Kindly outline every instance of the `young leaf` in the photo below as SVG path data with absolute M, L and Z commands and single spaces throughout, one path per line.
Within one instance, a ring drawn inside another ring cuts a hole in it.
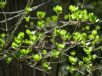
M 58 14 L 62 13 L 62 7 L 58 5 L 52 9 Z
M 38 11 L 37 13 L 37 17 L 40 19 L 43 19 L 45 17 L 46 13 L 42 11 Z
M 32 56 L 33 58 L 37 63 L 40 59 L 41 61 L 42 56 L 41 58 L 41 55 L 37 54 L 33 55 Z
M 58 58 L 58 56 L 60 53 L 60 51 L 54 50 L 52 50 L 51 53 L 51 57 L 56 58 Z

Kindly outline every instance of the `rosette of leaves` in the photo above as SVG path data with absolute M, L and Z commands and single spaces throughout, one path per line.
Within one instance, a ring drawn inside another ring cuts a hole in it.
M 28 39 L 25 39 L 25 44 L 30 45 L 31 45 L 37 40 L 38 36 L 37 36 L 35 31 L 32 31 L 28 29 L 26 31 L 27 36 L 28 34 Z
M 87 57 L 83 57 L 83 60 L 87 63 L 89 63 L 93 60 L 97 58 L 97 55 L 96 54 L 92 55 L 91 53 L 93 50 L 93 48 L 91 47 L 86 47 L 88 48 L 83 48 L 85 53 L 87 54 Z
M 70 5 L 69 10 L 72 12 L 68 14 L 63 17 L 67 20 L 70 19 L 68 20 L 72 20 L 85 21 L 83 22 L 87 21 L 90 21 L 92 23 L 98 22 L 99 20 L 93 13 L 89 13 L 85 10 L 79 10 L 78 6 L 76 6 Z
M 94 23 L 99 21 L 99 19 L 97 19 L 96 15 L 95 17 L 93 13 L 89 13 L 89 18 L 90 22 Z
M 79 41 L 77 42 L 85 41 L 87 38 L 87 34 L 85 33 L 75 32 L 73 35 L 74 42 L 75 41 Z
M 28 17 L 25 17 L 25 21 L 28 22 L 30 21 L 30 16 L 26 16 Z
M 89 48 L 83 48 L 86 54 L 90 55 L 92 51 L 93 48 L 91 47 L 87 47 Z
M 53 58 L 58 58 L 60 53 L 60 51 L 58 51 L 54 49 L 54 50 L 51 51 L 51 55 L 49 55 Z
M 64 48 L 65 47 L 65 43 L 60 44 L 62 43 L 57 43 L 56 41 L 56 46 L 57 46 L 59 50 Z
M 85 10 L 78 10 L 74 15 L 76 16 L 76 20 L 87 21 L 88 21 L 89 16 L 88 15 L 87 11 Z
M 37 13 L 37 17 L 40 19 L 41 19 L 45 18 L 46 12 L 42 11 L 38 11 Z
M 37 22 L 37 26 L 40 28 L 43 28 L 45 25 L 45 21 L 43 20 L 41 20 Z
M 32 10 L 32 8 L 27 6 L 25 9 L 25 11 L 27 14 L 31 12 Z
M 91 40 L 92 40 L 91 44 L 94 45 L 100 41 L 100 37 L 97 32 L 97 30 L 92 30 L 92 33 L 87 37 Z
M 88 63 L 87 64 L 91 63 L 91 56 L 86 56 L 88 57 L 83 57 L 84 62 Z
M 57 14 L 61 14 L 62 12 L 62 7 L 58 5 L 53 8 L 53 9 Z
M 39 54 L 33 54 L 32 56 L 35 62 L 37 62 L 41 60 L 42 58 L 43 57 Z
M 43 69 L 46 71 L 50 70 L 52 68 L 50 67 L 48 62 L 44 61 L 42 64 Z
M 37 14 L 38 19 L 41 19 L 39 20 L 38 20 L 37 25 L 39 28 L 43 28 L 45 25 L 45 20 L 41 20 L 44 18 L 45 18 L 46 12 L 42 11 L 38 11 Z
M 63 41 L 65 41 L 70 40 L 71 36 L 70 33 L 63 29 L 57 29 L 53 32 L 57 34 L 57 36 L 60 36 Z
M 32 49 L 21 49 L 19 52 L 21 57 L 24 56 L 25 56 L 32 51 L 30 50 Z
M 70 5 L 69 9 L 70 9 L 71 12 L 74 12 L 78 10 L 80 8 L 77 6 Z
M 77 61 L 77 57 L 69 56 L 69 62 L 73 65 L 75 65 Z
M 23 42 L 24 37 L 24 33 L 22 32 L 20 32 L 16 38 L 15 36 L 13 43 L 12 41 L 12 46 L 15 50 L 16 49 L 20 46 L 21 46 L 21 45 Z

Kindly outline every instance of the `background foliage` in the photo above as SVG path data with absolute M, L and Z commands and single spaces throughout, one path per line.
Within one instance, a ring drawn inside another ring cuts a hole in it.
M 102 75 L 101 71 L 102 71 L 102 41 L 102 26 L 101 6 L 102 2 L 101 0 L 93 1 L 95 0 L 88 1 L 90 0 L 47 0 L 49 1 L 39 0 L 38 1 L 30 0 L 27 1 L 21 0 L 14 1 L 10 0 L 1 0 L 0 3 L 0 11 L 1 9 L 0 16 L 1 17 L 0 24 L 0 57 L 1 61 L 5 62 L 9 64 L 16 60 L 17 61 L 27 63 L 27 66 L 28 65 L 34 69 L 38 69 L 38 70 L 42 71 L 44 76 L 69 76 L 67 75 L 74 76 L 98 76 Z M 10 4 L 14 3 L 14 5 Z

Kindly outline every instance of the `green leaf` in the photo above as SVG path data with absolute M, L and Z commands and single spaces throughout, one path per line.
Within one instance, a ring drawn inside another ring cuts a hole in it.
M 76 6 L 70 5 L 69 10 L 70 8 L 70 11 L 74 12 L 78 10 L 79 8 Z
M 93 13 L 89 13 L 89 18 L 90 22 L 95 23 L 97 19 L 96 18 Z
M 76 19 L 76 15 L 72 14 L 71 13 L 70 17 L 73 21 L 74 20 Z
M 32 8 L 28 7 L 25 8 L 26 13 L 28 13 L 32 11 Z
M 69 15 L 65 15 L 64 18 L 66 20 L 70 19 L 69 18 Z
M 75 58 L 71 56 L 69 56 L 69 62 L 73 64 L 75 64 L 77 62 L 77 58 Z
M 93 36 L 97 35 L 97 30 L 93 30 L 92 33 L 92 35 L 95 35 Z
M 83 61 L 79 61 L 79 66 L 83 66 L 84 62 L 83 64 Z
M 65 30 L 61 30 L 60 33 L 61 36 L 66 35 L 67 31 Z
M 95 53 L 93 56 L 92 54 L 92 58 L 93 60 L 97 58 L 97 55 Z
M 100 30 L 101 27 L 98 25 L 96 25 L 95 28 L 96 30 Z
M 57 22 L 58 18 L 57 16 L 52 16 L 51 19 L 53 22 Z
M 27 39 L 26 38 L 24 42 L 29 45 L 32 45 L 33 43 L 33 41 Z
M 57 47 L 61 49 L 63 49 L 65 47 L 65 43 L 61 44 L 62 43 L 56 43 Z
M 95 36 L 95 40 L 97 43 L 100 39 L 100 36 L 98 35 Z
M 89 16 L 86 10 L 82 10 L 81 12 L 82 16 L 81 20 L 83 21 L 87 21 L 89 17 Z
M 58 14 L 62 13 L 62 7 L 58 5 L 54 7 L 53 10 Z
M 14 41 L 15 43 L 19 44 L 23 41 L 22 40 L 16 37 L 15 36 Z
M 73 56 L 77 53 L 73 50 L 73 51 L 69 53 Z
M 12 59 L 11 57 L 7 57 L 6 60 L 7 63 L 9 63 L 13 60 Z
M 42 59 L 42 56 L 38 54 L 34 54 L 36 55 L 32 55 L 33 59 L 37 62 Z
M 1 36 L 3 38 L 7 35 L 4 33 L 2 33 Z
M 89 35 L 89 37 L 91 40 L 95 38 L 94 37 L 91 33 L 91 35 Z
M 27 55 L 30 51 L 31 53 L 31 50 L 25 49 L 21 49 L 20 52 L 21 55 Z
M 20 46 L 16 43 L 14 42 L 13 41 L 12 46 L 15 50 L 16 49 Z
M 86 63 L 90 63 L 91 61 L 91 56 L 90 55 L 86 57 L 83 57 L 83 59 Z
M 24 38 L 24 34 L 25 33 L 21 32 L 19 33 L 17 38 L 21 39 Z
M 90 26 L 85 26 L 86 31 L 87 30 L 90 30 Z
M 90 55 L 90 54 L 92 51 L 92 47 L 87 47 L 89 48 L 83 48 L 83 49 L 86 53 L 86 54 Z
M 32 34 L 30 30 L 28 29 L 27 28 L 26 32 L 29 36 L 30 35 Z
M 37 16 L 40 20 L 41 19 L 45 18 L 46 12 L 40 11 L 37 12 Z
M 29 22 L 30 20 L 30 16 L 26 16 L 28 17 L 25 17 L 26 22 Z
M 76 67 L 72 66 L 67 66 L 67 68 L 66 69 L 70 71 L 72 73 L 77 70 Z
M 47 17 L 46 20 L 47 23 L 50 23 L 51 22 L 51 18 L 49 17 Z
M 58 51 L 54 49 L 54 50 L 51 51 L 51 57 L 56 58 L 58 58 L 58 56 L 60 53 L 60 51 Z
M 46 22 L 42 20 L 37 22 L 37 26 L 40 28 L 43 28 L 45 23 Z
M 81 33 L 79 32 L 75 32 L 73 35 L 73 39 L 76 41 L 80 41 L 83 40 L 83 37 Z
M 30 39 L 33 43 L 37 38 L 37 36 L 35 35 L 30 35 Z
M 44 62 L 42 66 L 43 66 L 43 69 L 47 71 L 51 69 L 52 68 L 48 66 L 50 65 L 46 62 Z
M 48 51 L 44 50 L 42 51 L 44 55 L 48 53 L 46 52 Z

